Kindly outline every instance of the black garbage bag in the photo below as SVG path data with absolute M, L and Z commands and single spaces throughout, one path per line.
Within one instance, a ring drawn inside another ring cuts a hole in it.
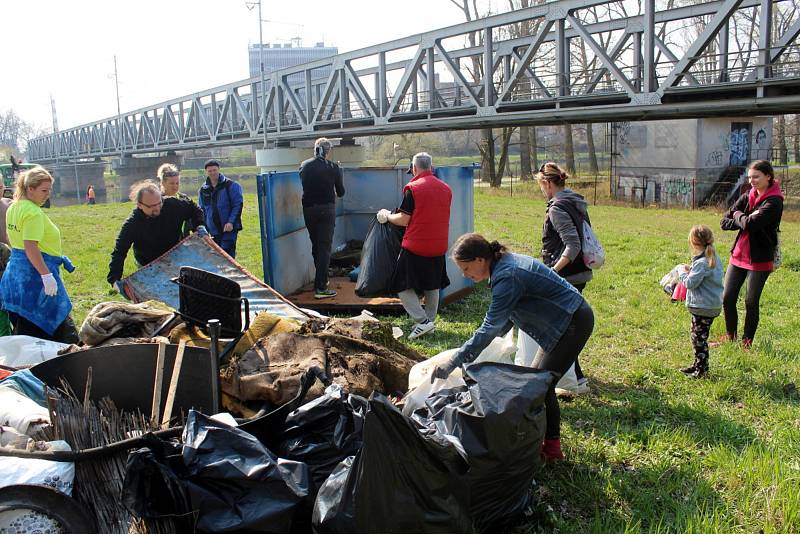
M 520 521 L 529 504 L 534 476 L 541 464 L 540 449 L 545 433 L 545 395 L 556 375 L 550 372 L 508 364 L 486 362 L 467 366 L 464 373 L 466 387 L 442 390 L 429 396 L 424 407 L 417 409 L 410 417 L 421 427 L 423 434 L 444 437 L 456 442 L 466 456 L 470 468 L 461 482 L 469 491 L 469 508 L 471 517 L 477 526 L 497 528 Z
M 360 271 L 356 282 L 355 293 L 361 297 L 374 297 L 387 295 L 390 282 L 400 253 L 403 229 L 389 223 L 381 224 L 373 220 L 364 242 L 361 256 Z
M 198 511 L 197 530 L 211 532 L 227 532 L 244 529 L 256 532 L 283 533 L 290 532 L 295 513 L 303 501 L 308 498 L 311 481 L 308 468 L 304 463 L 279 458 L 259 442 L 254 436 L 235 427 L 228 426 L 193 410 L 188 415 L 183 437 L 183 463 L 186 469 L 186 487 L 193 509 Z
M 451 533 L 468 531 L 471 525 L 467 509 L 467 494 L 461 481 L 466 472 L 466 464 L 452 443 L 438 435 L 422 436 L 414 424 L 380 394 L 372 394 L 364 423 L 363 446 L 359 453 L 339 464 L 320 490 L 315 502 L 312 522 L 316 533 Z
M 280 457 L 306 463 L 314 483 L 314 493 L 330 475 L 338 464 L 361 450 L 364 420 L 369 401 L 362 397 L 346 393 L 339 384 L 334 384 L 327 388 L 324 395 L 306 404 L 289 414 L 286 420 L 282 434 L 282 439 L 277 447 L 276 452 Z
M 179 473 L 184 473 L 180 443 L 163 440 L 151 434 L 144 435 L 146 446 L 131 452 L 128 456 L 121 495 L 123 505 L 135 516 L 148 519 L 172 517 L 177 528 L 191 530 L 195 524 L 190 500 L 182 479 Z

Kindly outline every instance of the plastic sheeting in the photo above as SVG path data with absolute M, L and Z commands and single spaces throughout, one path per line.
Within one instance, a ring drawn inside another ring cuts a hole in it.
M 163 255 L 124 279 L 123 283 L 127 294 L 133 301 L 140 302 L 152 299 L 161 301 L 175 309 L 179 309 L 179 297 L 178 286 L 170 281 L 179 276 L 180 267 L 187 266 L 205 270 L 228 278 L 238 283 L 241 288 L 241 296 L 248 299 L 251 318 L 261 311 L 265 311 L 281 317 L 304 321 L 309 317 L 272 288 L 251 274 L 210 240 L 191 234 Z
M 384 296 L 388 294 L 389 285 L 397 263 L 397 259 L 401 249 L 402 229 L 389 223 L 381 224 L 374 220 L 371 225 L 363 245 L 360 268 L 354 292 L 361 297 L 373 297 Z

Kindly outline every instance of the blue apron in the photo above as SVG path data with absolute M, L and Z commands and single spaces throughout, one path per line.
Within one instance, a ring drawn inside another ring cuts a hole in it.
M 31 263 L 23 250 L 14 248 L 0 283 L 0 308 L 19 315 L 37 326 L 49 335 L 53 334 L 69 315 L 72 305 L 60 276 L 60 267 L 62 263 L 68 272 L 74 271 L 75 267 L 66 256 L 53 256 L 42 253 L 44 262 L 56 280 L 58 291 L 55 296 L 49 297 L 45 294 L 41 276 Z

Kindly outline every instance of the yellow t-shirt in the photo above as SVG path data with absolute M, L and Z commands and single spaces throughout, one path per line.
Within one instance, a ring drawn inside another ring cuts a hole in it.
M 8 235 L 11 246 L 18 249 L 24 249 L 24 241 L 26 240 L 38 242 L 40 250 L 44 253 L 54 256 L 62 256 L 62 250 L 60 230 L 45 214 L 42 209 L 30 200 L 24 199 L 13 202 L 6 214 L 6 222 Z

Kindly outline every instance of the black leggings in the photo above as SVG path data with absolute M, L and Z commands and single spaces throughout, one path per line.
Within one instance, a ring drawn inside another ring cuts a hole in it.
M 753 340 L 759 321 L 759 301 L 770 271 L 752 271 L 729 264 L 727 269 L 724 282 L 723 303 L 726 331 L 731 338 L 735 338 L 738 330 L 737 300 L 742 286 L 747 279 L 747 288 L 745 294 L 745 320 L 742 338 Z
M 584 375 L 582 369 L 580 365 L 579 358 L 576 356 L 575 362 L 574 362 L 576 378 L 578 380 L 584 379 Z M 586 287 L 586 283 L 577 284 L 573 284 L 570 282 L 581 294 Z
M 592 309 L 585 300 L 580 307 L 576 310 L 566 330 L 555 346 L 550 352 L 546 353 L 540 348 L 533 361 L 532 367 L 556 372 L 560 375 L 564 374 L 575 361 L 592 333 L 594 324 L 594 317 Z M 548 391 L 545 401 L 546 409 L 546 439 L 560 438 L 560 410 L 555 391 L 555 386 L 558 380 L 555 380 Z
M 58 328 L 54 331 L 53 335 L 49 335 L 35 324 L 20 316 L 12 312 L 8 312 L 9 319 L 12 325 L 14 335 L 26 335 L 46 340 L 69 344 L 71 343 L 76 344 L 80 341 L 76 327 L 71 317 L 67 317 Z

